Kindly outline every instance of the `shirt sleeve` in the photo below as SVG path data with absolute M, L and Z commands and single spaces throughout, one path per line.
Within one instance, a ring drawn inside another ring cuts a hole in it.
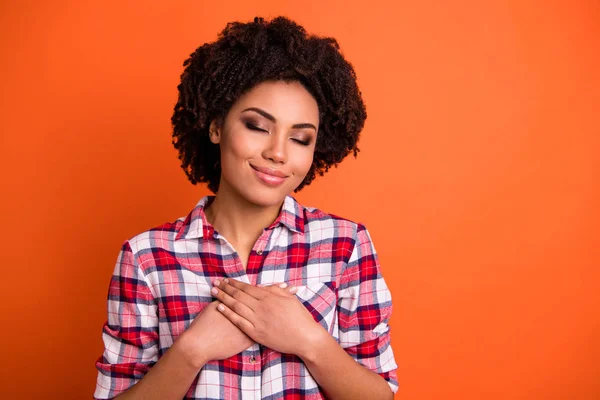
M 142 270 L 136 265 L 133 253 L 128 241 L 121 248 L 109 286 L 108 297 L 108 318 L 103 327 L 102 334 L 104 345 L 103 355 L 95 362 L 98 373 L 94 399 L 111 399 L 129 388 L 142 378 L 158 359 L 159 346 L 158 341 L 158 324 L 157 307 Z
M 381 274 L 378 259 L 368 231 L 363 225 L 358 225 L 355 245 L 345 270 L 342 275 L 338 293 L 339 336 L 340 344 L 356 361 L 370 370 L 379 374 L 386 380 L 394 393 L 398 391 L 397 368 L 390 342 L 390 331 L 388 323 L 392 311 L 391 294 Z

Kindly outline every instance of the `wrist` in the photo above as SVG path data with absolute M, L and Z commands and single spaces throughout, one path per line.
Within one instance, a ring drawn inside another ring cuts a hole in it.
M 319 324 L 314 324 L 316 325 L 314 329 L 307 333 L 307 339 L 303 341 L 304 345 L 297 355 L 298 357 L 302 359 L 304 363 L 314 363 L 318 359 L 320 354 L 323 354 L 323 350 L 329 345 L 332 340 L 335 341 L 331 335 Z
M 170 350 L 174 350 L 187 365 L 189 367 L 199 371 L 209 360 L 206 355 L 206 352 L 202 348 L 190 335 L 186 335 L 187 331 L 186 331 L 175 341 Z

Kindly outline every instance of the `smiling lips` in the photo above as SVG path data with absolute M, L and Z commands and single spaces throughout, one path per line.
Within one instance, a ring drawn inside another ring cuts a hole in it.
M 288 176 L 280 171 L 268 168 L 255 166 L 250 164 L 254 171 L 258 179 L 265 184 L 269 186 L 273 186 L 273 187 L 281 185 L 285 180 Z

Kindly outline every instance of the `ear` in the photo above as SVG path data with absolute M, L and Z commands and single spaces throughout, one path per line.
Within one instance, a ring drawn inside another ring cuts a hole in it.
M 215 119 L 211 121 L 209 129 L 209 137 L 212 143 L 215 144 L 219 144 L 221 139 L 221 130 L 219 125 Z

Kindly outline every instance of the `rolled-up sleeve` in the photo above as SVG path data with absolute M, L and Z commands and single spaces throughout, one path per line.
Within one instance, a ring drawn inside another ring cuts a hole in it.
M 102 331 L 104 346 L 103 355 L 95 362 L 98 373 L 94 399 L 110 399 L 128 389 L 143 377 L 158 359 L 158 322 L 157 307 L 144 275 L 140 268 L 136 265 L 133 253 L 128 241 L 121 248 L 110 284 L 108 295 L 108 317 Z
M 339 335 L 340 345 L 358 362 L 370 370 L 379 374 L 386 380 L 394 393 L 398 391 L 397 368 L 390 342 L 390 330 L 388 324 L 392 311 L 391 294 L 381 274 L 377 255 L 369 233 L 365 227 L 359 224 L 357 229 L 355 246 L 341 278 L 338 295 Z

